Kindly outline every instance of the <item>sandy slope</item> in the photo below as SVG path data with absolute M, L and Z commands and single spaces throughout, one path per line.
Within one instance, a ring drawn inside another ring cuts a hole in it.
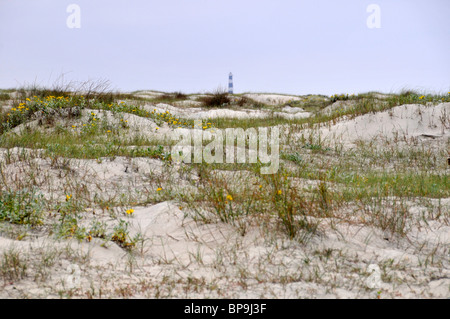
M 243 95 L 254 100 L 260 102 L 271 105 L 276 105 L 285 103 L 291 101 L 298 101 L 302 100 L 302 98 L 297 96 L 283 95 L 273 94 L 254 93 L 250 94 L 245 94 Z
M 347 147 L 352 147 L 357 140 L 371 141 L 379 139 L 384 140 L 399 140 L 417 138 L 422 139 L 439 138 L 445 141 L 450 135 L 450 103 L 442 103 L 436 106 L 426 106 L 417 104 L 396 106 L 392 109 L 374 114 L 370 113 L 350 119 L 341 118 L 338 123 L 324 126 L 316 131 L 322 138 L 335 141 L 342 144 Z
M 212 109 L 210 110 L 196 107 L 188 108 L 181 108 L 167 104 L 161 103 L 154 106 L 150 105 L 144 106 L 145 109 L 150 110 L 157 109 L 157 112 L 164 112 L 168 111 L 172 114 L 186 119 L 204 119 L 227 118 L 237 118 L 241 119 L 252 118 L 265 118 L 273 116 L 290 119 L 295 118 L 303 118 L 311 116 L 311 113 L 307 112 L 300 108 L 285 107 L 280 112 L 273 112 L 269 110 L 239 109 L 238 110 L 225 108 L 217 109 Z
M 197 221 L 194 214 L 179 203 L 159 199 L 156 188 L 160 187 L 175 192 L 195 191 L 198 175 L 194 172 L 184 172 L 159 160 L 146 158 L 122 158 L 91 160 L 71 159 L 64 170 L 54 164 L 39 151 L 15 149 L 9 151 L 1 150 L 2 178 L 9 186 L 20 180 L 25 184 L 32 171 L 37 175 L 36 183 L 46 198 L 62 198 L 76 184 L 84 185 L 84 193 L 77 196 L 99 201 L 117 200 L 123 196 L 132 196 L 136 203 L 149 203 L 145 205 L 135 204 L 133 215 L 129 216 L 119 209 L 120 218 L 128 222 L 131 236 L 141 235 L 145 241 L 132 255 L 114 243 L 95 238 L 91 242 L 70 240 L 56 241 L 33 230 L 24 238 L 11 237 L 7 230 L 0 234 L 0 254 L 17 251 L 27 263 L 29 275 L 20 280 L 0 283 L 0 298 L 57 298 L 61 295 L 79 298 L 93 297 L 162 298 L 409 298 L 450 298 L 450 262 L 449 258 L 450 230 L 445 214 L 439 218 L 429 217 L 439 211 L 450 212 L 450 199 L 427 199 L 427 204 L 411 197 L 404 204 L 417 221 L 410 225 L 409 235 L 405 238 L 359 223 L 365 216 L 356 213 L 356 207 L 348 206 L 342 208 L 340 214 L 349 219 L 321 218 L 319 232 L 305 244 L 289 239 L 281 233 L 250 224 L 243 235 L 237 227 L 221 222 L 212 216 L 209 223 Z M 445 142 L 450 136 L 450 102 L 433 107 L 418 105 L 402 105 L 388 111 L 346 119 L 317 128 L 323 137 L 352 148 L 358 140 L 418 138 Z M 164 104 L 148 107 L 187 118 L 261 118 L 267 116 L 264 110 L 203 110 L 199 108 L 186 109 Z M 128 121 L 130 135 L 143 134 L 148 137 L 163 139 L 171 130 L 164 126 L 156 133 L 154 121 L 126 113 L 122 118 Z M 118 223 L 107 211 L 87 207 L 82 222 L 88 226 L 93 220 L 106 222 L 110 231 Z M 246 187 L 243 181 L 252 181 L 252 172 L 216 171 L 229 178 L 228 182 Z M 302 109 L 286 107 L 279 112 L 280 116 L 306 116 Z M 368 282 L 373 264 L 380 268 L 380 280 L 374 287 Z M 386 214 L 397 212 L 396 199 L 392 198 L 381 205 Z M 121 119 L 113 116 L 110 112 L 101 112 L 100 116 L 112 123 L 120 124 Z M 52 265 L 44 268 L 43 259 L 56 256 Z M 294 98 L 285 96 L 264 96 L 265 101 L 272 98 L 284 100 Z M 23 161 L 23 152 L 34 154 L 27 161 Z M 84 110 L 83 119 L 93 110 Z M 318 181 L 307 180 L 308 187 Z M 15 132 L 19 134 L 23 127 L 16 128 Z M 306 130 L 298 134 L 309 134 Z
M 38 265 L 37 259 L 47 250 L 59 251 L 61 257 L 57 262 L 45 286 L 29 277 L 15 284 L 4 286 L 0 293 L 1 298 L 25 296 L 32 297 L 58 297 L 58 290 L 73 289 L 83 297 L 84 292 L 92 291 L 98 296 L 101 289 L 103 296 L 116 296 L 120 287 L 127 287 L 134 298 L 154 296 L 154 288 L 159 287 L 163 297 L 232 298 L 374 298 L 381 288 L 386 297 L 405 298 L 449 298 L 450 273 L 447 259 L 440 267 L 437 259 L 424 269 L 423 264 L 430 255 L 439 256 L 440 251 L 433 251 L 435 242 L 442 244 L 439 249 L 445 254 L 445 245 L 449 243 L 450 227 L 432 223 L 426 232 L 415 230 L 410 242 L 388 237 L 377 229 L 339 223 L 332 228 L 324 221 L 321 236 L 315 238 L 306 246 L 278 237 L 259 233 L 258 229 L 250 229 L 245 236 L 241 236 L 229 225 L 220 223 L 208 224 L 197 223 L 183 213 L 174 203 L 163 202 L 156 205 L 142 208 L 136 207 L 136 216 L 129 218 L 133 233 L 141 233 L 147 239 L 140 253 L 132 257 L 113 243 L 104 244 L 96 239 L 89 243 L 79 243 L 75 241 L 55 242 L 48 238 L 18 241 L 1 237 L 0 250 L 17 249 L 30 260 L 30 265 Z M 385 280 L 375 289 L 368 288 L 367 268 L 373 264 L 384 265 Z M 74 265 L 80 265 L 77 279 L 71 286 Z M 213 289 L 206 288 L 202 285 L 186 284 L 187 279 L 193 283 L 204 283 Z M 89 261 L 83 263 L 72 256 L 79 256 Z M 447 199 L 444 205 L 448 208 L 450 203 Z

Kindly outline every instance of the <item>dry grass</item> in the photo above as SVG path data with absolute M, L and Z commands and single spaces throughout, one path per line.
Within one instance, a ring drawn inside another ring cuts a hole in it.
M 324 127 L 365 114 L 388 110 L 400 104 L 450 102 L 448 95 L 429 95 L 410 92 L 380 98 L 371 93 L 354 96 L 336 96 L 336 100 L 354 101 L 355 105 L 345 110 L 325 115 L 318 111 L 333 102 L 312 100 L 310 108 L 317 108 L 317 114 L 310 119 L 286 120 L 281 118 L 234 120 L 216 119 L 207 128 L 277 126 L 290 128 L 281 137 L 281 167 L 276 175 L 260 175 L 261 164 L 176 164 L 171 160 L 170 145 L 149 135 L 128 138 L 133 124 L 122 121 L 125 115 L 147 120 L 169 131 L 179 125 L 192 126 L 192 121 L 177 118 L 168 113 L 152 112 L 145 104 L 150 102 L 129 94 L 116 94 L 88 86 L 84 93 L 59 86 L 53 89 L 31 88 L 19 92 L 19 97 L 10 101 L 16 110 L 5 110 L 0 116 L 2 127 L 0 138 L 0 276 L 3 282 L 1 297 L 10 298 L 40 297 L 89 298 L 173 298 L 285 298 L 320 296 L 349 298 L 448 297 L 450 293 L 438 285 L 445 286 L 449 276 L 448 245 L 445 235 L 450 225 L 450 182 L 448 176 L 447 152 L 450 147 L 449 139 L 421 141 L 399 137 L 393 140 L 361 141 L 348 150 L 337 140 L 323 138 L 314 127 Z M 252 101 L 242 98 L 232 102 L 225 92 L 218 91 L 203 100 L 204 107 L 242 106 L 251 105 Z M 382 286 L 376 290 L 366 287 L 368 264 L 377 264 L 381 269 Z M 187 96 L 181 93 L 167 93 L 152 102 L 185 100 Z M 22 130 L 16 129 L 38 118 L 36 114 L 42 114 L 42 123 Z M 82 277 L 75 287 L 68 285 L 67 277 L 76 274 Z M 84 110 L 92 112 L 87 118 L 82 116 Z M 9 288 L 12 281 L 18 289 Z

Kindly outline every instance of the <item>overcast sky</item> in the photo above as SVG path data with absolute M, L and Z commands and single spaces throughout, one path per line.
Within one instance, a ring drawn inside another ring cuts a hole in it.
M 148 89 L 189 93 L 211 91 L 220 86 L 226 87 L 229 71 L 234 73 L 235 93 L 250 92 L 271 92 L 297 94 L 313 94 L 356 93 L 369 91 L 396 92 L 404 88 L 441 92 L 450 92 L 450 0 L 444 0 L 223 0 L 27 0 L 0 0 L 0 88 L 9 88 L 34 83 L 50 85 L 63 73 L 66 80 L 108 79 L 115 90 L 126 91 Z M 74 11 L 66 12 L 71 3 L 80 7 L 80 20 L 74 20 Z M 380 10 L 379 20 L 376 11 L 366 12 L 370 4 L 376 4 Z M 72 24 L 79 21 L 80 28 L 68 28 L 68 17 Z M 368 28 L 378 21 L 380 28 Z

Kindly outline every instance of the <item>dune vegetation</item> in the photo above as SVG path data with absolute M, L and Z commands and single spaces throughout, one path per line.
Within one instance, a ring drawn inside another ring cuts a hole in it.
M 124 93 L 112 92 L 104 82 L 77 86 L 33 87 L 0 90 L 0 298 L 379 298 L 450 298 L 450 164 L 450 91 L 443 94 L 409 91 L 387 94 L 376 92 L 349 94 L 292 96 L 260 93 L 229 94 L 219 91 L 202 94 L 174 92 L 140 91 Z M 277 127 L 280 131 L 279 170 L 274 174 L 261 174 L 262 163 L 181 163 L 173 161 L 171 133 L 178 129 L 194 129 L 196 119 L 201 121 L 201 131 L 241 128 Z M 379 271 L 379 280 L 369 285 L 374 267 Z

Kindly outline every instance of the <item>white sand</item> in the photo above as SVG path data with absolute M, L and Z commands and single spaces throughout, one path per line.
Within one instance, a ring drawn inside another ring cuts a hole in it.
M 196 171 L 169 165 L 157 159 L 119 157 L 94 160 L 71 159 L 63 169 L 37 151 L 13 148 L 8 158 L 6 149 L 0 149 L 0 161 L 4 183 L 8 185 L 27 184 L 32 173 L 36 176 L 35 183 L 46 198 L 63 199 L 70 188 L 81 184 L 82 193 L 75 195 L 98 201 L 116 200 L 129 196 L 135 210 L 132 216 L 124 215 L 124 208 L 117 209 L 118 218 L 113 218 L 106 212 L 85 207 L 81 224 L 87 226 L 95 220 L 105 222 L 110 233 L 121 219 L 129 223 L 130 236 L 140 235 L 144 240 L 132 255 L 112 242 L 94 238 L 91 242 L 71 240 L 56 241 L 31 229 L 24 238 L 8 235 L 11 229 L 0 233 L 0 256 L 15 249 L 27 264 L 30 275 L 12 282 L 1 282 L 0 298 L 58 298 L 69 293 L 75 298 L 85 298 L 91 294 L 95 298 L 372 298 L 450 298 L 450 266 L 448 256 L 450 241 L 450 226 L 445 222 L 450 210 L 450 198 L 428 199 L 426 205 L 411 198 L 401 200 L 408 212 L 416 220 L 405 239 L 360 222 L 365 216 L 351 205 L 339 209 L 344 219 L 321 218 L 319 232 L 306 245 L 289 239 L 281 232 L 264 230 L 260 225 L 248 224 L 243 232 L 239 226 L 222 223 L 215 217 L 207 215 L 208 222 L 194 219 L 195 213 L 181 204 L 160 199 L 156 189 L 160 187 L 171 192 L 187 194 L 195 189 L 199 177 Z M 388 111 L 341 120 L 318 129 L 324 138 L 336 137 L 349 148 L 359 140 L 422 138 L 423 134 L 436 136 L 437 141 L 445 142 L 450 136 L 450 102 L 433 107 L 418 105 L 402 105 Z M 235 110 L 227 109 L 205 110 L 200 108 L 186 109 L 164 104 L 147 107 L 189 118 L 262 118 L 271 113 L 263 110 Z M 138 134 L 163 140 L 172 130 L 166 126 L 157 131 L 155 121 L 124 113 L 122 120 L 128 121 L 128 135 L 133 136 Z M 253 173 L 245 171 L 237 172 L 223 170 L 214 172 L 225 178 L 227 185 L 252 186 Z M 283 116 L 309 116 L 302 109 L 285 107 L 276 115 Z M 122 119 L 106 111 L 98 113 L 99 119 L 120 126 Z M 382 206 L 385 212 L 396 212 L 395 198 L 387 198 Z M 375 264 L 382 270 L 381 283 L 378 277 L 369 277 Z M 43 260 L 56 253 L 54 265 L 43 268 Z M 82 118 L 73 122 L 79 126 L 93 110 L 84 110 Z M 318 181 L 306 179 L 305 186 L 314 186 Z M 430 209 L 442 217 L 428 217 Z M 14 130 L 18 134 L 26 125 Z M 273 225 L 269 216 L 266 224 Z
M 286 103 L 290 101 L 300 101 L 304 99 L 302 97 L 287 95 L 272 94 L 254 93 L 248 93 L 250 94 L 245 94 L 243 95 L 256 101 L 270 105 L 277 105 Z
M 385 238 L 386 234 L 374 228 L 338 223 L 330 228 L 325 220 L 322 226 L 322 236 L 315 238 L 306 246 L 267 234 L 260 234 L 257 228 L 250 228 L 245 236 L 240 236 L 232 226 L 218 222 L 210 224 L 196 223 L 173 203 L 163 202 L 156 205 L 145 207 L 136 207 L 134 216 L 125 218 L 131 225 L 130 234 L 142 234 L 146 241 L 139 254 L 132 258 L 116 244 L 109 242 L 105 246 L 102 240 L 96 239 L 89 243 L 72 241 L 56 242 L 48 238 L 19 241 L 0 237 L 0 253 L 15 249 L 28 258 L 28 265 L 39 265 L 37 258 L 43 251 L 54 250 L 63 251 L 70 247 L 71 255 L 88 256 L 90 264 L 79 264 L 79 275 L 73 286 L 78 292 L 102 289 L 104 296 L 114 295 L 114 291 L 119 287 L 133 287 L 133 298 L 152 296 L 153 288 L 143 289 L 157 285 L 165 290 L 163 282 L 172 285 L 172 296 L 185 296 L 183 283 L 189 278 L 217 285 L 217 289 L 203 290 L 202 286 L 189 292 L 188 296 L 198 298 L 375 298 L 379 289 L 383 291 L 382 298 L 450 298 L 448 261 L 444 268 L 437 265 L 429 265 L 425 274 L 420 267 L 433 245 L 440 242 L 442 251 L 449 242 L 450 227 L 436 222 L 430 224 L 426 232 L 415 229 L 410 237 L 414 244 Z M 29 277 L 0 289 L 1 298 L 13 297 L 25 293 L 30 297 L 44 296 L 58 297 L 57 291 L 67 289 L 68 278 L 72 275 L 70 266 L 78 263 L 64 254 L 58 259 L 45 287 Z M 370 270 L 370 265 L 387 264 L 386 277 L 394 276 L 398 282 L 379 281 L 374 289 L 366 272 Z M 317 253 L 329 249 L 332 253 L 331 259 L 319 258 Z M 280 278 L 294 278 L 301 274 L 303 280 L 290 280 L 284 284 L 279 282 Z M 131 273 L 128 265 L 133 259 L 135 264 Z M 247 279 L 239 279 L 239 275 L 243 270 Z M 448 208 L 450 203 L 447 199 L 442 204 Z M 239 283 L 245 281 L 245 290 Z M 417 247 L 423 243 L 419 254 Z
M 345 119 L 341 120 L 336 124 L 320 128 L 318 131 L 323 139 L 336 140 L 343 143 L 344 146 L 351 147 L 356 141 L 360 140 L 369 141 L 379 139 L 402 139 L 421 138 L 425 135 L 431 135 L 437 138 L 448 138 L 450 135 L 450 103 L 442 103 L 436 106 L 426 106 L 418 104 L 406 105 L 399 106 L 392 109 L 374 114 L 370 113 L 351 119 Z
M 303 118 L 311 116 L 311 113 L 307 112 L 300 108 L 292 108 L 286 107 L 280 112 L 273 112 L 269 110 L 237 109 L 239 110 L 226 108 L 214 109 L 210 110 L 196 107 L 187 109 L 177 107 L 167 104 L 161 103 L 154 106 L 149 105 L 143 107 L 148 110 L 156 109 L 159 112 L 164 112 L 168 111 L 175 116 L 186 119 L 201 119 L 232 118 L 240 119 L 253 118 L 267 118 L 272 116 L 276 116 L 289 119 L 296 118 Z

